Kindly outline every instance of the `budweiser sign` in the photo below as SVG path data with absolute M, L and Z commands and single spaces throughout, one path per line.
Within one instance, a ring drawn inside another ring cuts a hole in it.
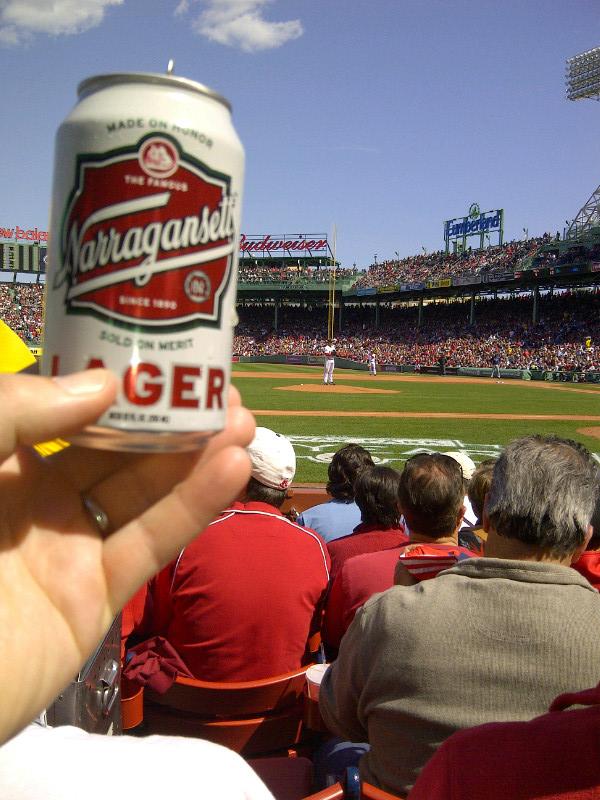
M 105 320 L 114 320 L 141 330 L 178 330 L 189 326 L 219 324 L 221 301 L 230 279 L 236 243 L 235 216 L 236 198 L 230 194 L 230 177 L 213 171 L 180 149 L 170 136 L 152 134 L 143 138 L 133 147 L 79 158 L 75 186 L 68 201 L 61 233 L 61 265 L 54 277 L 54 289 L 65 287 L 66 313 L 91 313 Z
M 279 236 L 274 238 L 270 235 L 252 236 L 241 235 L 239 249 L 241 254 L 265 254 L 269 255 L 273 252 L 279 250 L 291 252 L 300 252 L 327 251 L 328 245 L 326 236 L 318 237 L 305 235 L 289 236 Z

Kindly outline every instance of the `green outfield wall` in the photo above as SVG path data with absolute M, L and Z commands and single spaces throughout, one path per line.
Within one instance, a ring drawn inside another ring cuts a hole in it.
M 556 381 L 590 383 L 600 383 L 600 372 L 592 372 L 582 373 L 574 371 L 555 371 L 530 369 L 500 369 L 500 380 L 513 379 L 540 381 Z M 285 355 L 246 356 L 234 356 L 234 363 L 250 363 L 283 364 L 306 366 L 322 366 L 324 362 L 324 356 L 298 355 Z M 440 375 L 439 366 L 422 367 L 418 371 L 415 364 L 377 364 L 378 374 L 395 373 L 423 374 Z M 444 373 L 449 376 L 481 377 L 490 378 L 492 373 L 492 368 L 448 367 Z M 368 371 L 368 365 L 362 362 L 336 357 L 335 363 L 336 368 Z

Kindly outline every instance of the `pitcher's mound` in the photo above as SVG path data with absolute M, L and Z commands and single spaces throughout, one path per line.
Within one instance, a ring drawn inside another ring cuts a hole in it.
M 328 385 L 311 383 L 302 384 L 274 387 L 278 390 L 287 391 L 315 393 L 334 394 L 394 394 L 399 393 L 398 390 L 393 390 L 347 385 Z

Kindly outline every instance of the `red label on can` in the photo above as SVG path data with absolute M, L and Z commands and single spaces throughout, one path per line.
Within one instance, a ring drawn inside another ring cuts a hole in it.
M 182 150 L 176 140 L 166 135 L 150 135 L 142 138 L 133 147 L 78 157 L 75 184 L 68 202 L 61 231 L 61 264 L 55 274 L 53 289 L 64 288 L 66 313 L 88 314 L 142 331 L 172 331 L 204 325 L 220 325 L 222 299 L 230 279 L 237 242 L 235 197 L 230 194 L 231 177 L 215 171 Z

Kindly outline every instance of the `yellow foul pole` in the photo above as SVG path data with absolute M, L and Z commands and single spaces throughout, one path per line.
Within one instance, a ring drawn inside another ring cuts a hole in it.
M 333 339 L 334 334 L 335 312 L 335 294 L 336 272 L 336 242 L 337 236 L 336 225 L 333 226 L 332 245 L 333 264 L 330 269 L 329 282 L 328 307 L 328 339 Z

